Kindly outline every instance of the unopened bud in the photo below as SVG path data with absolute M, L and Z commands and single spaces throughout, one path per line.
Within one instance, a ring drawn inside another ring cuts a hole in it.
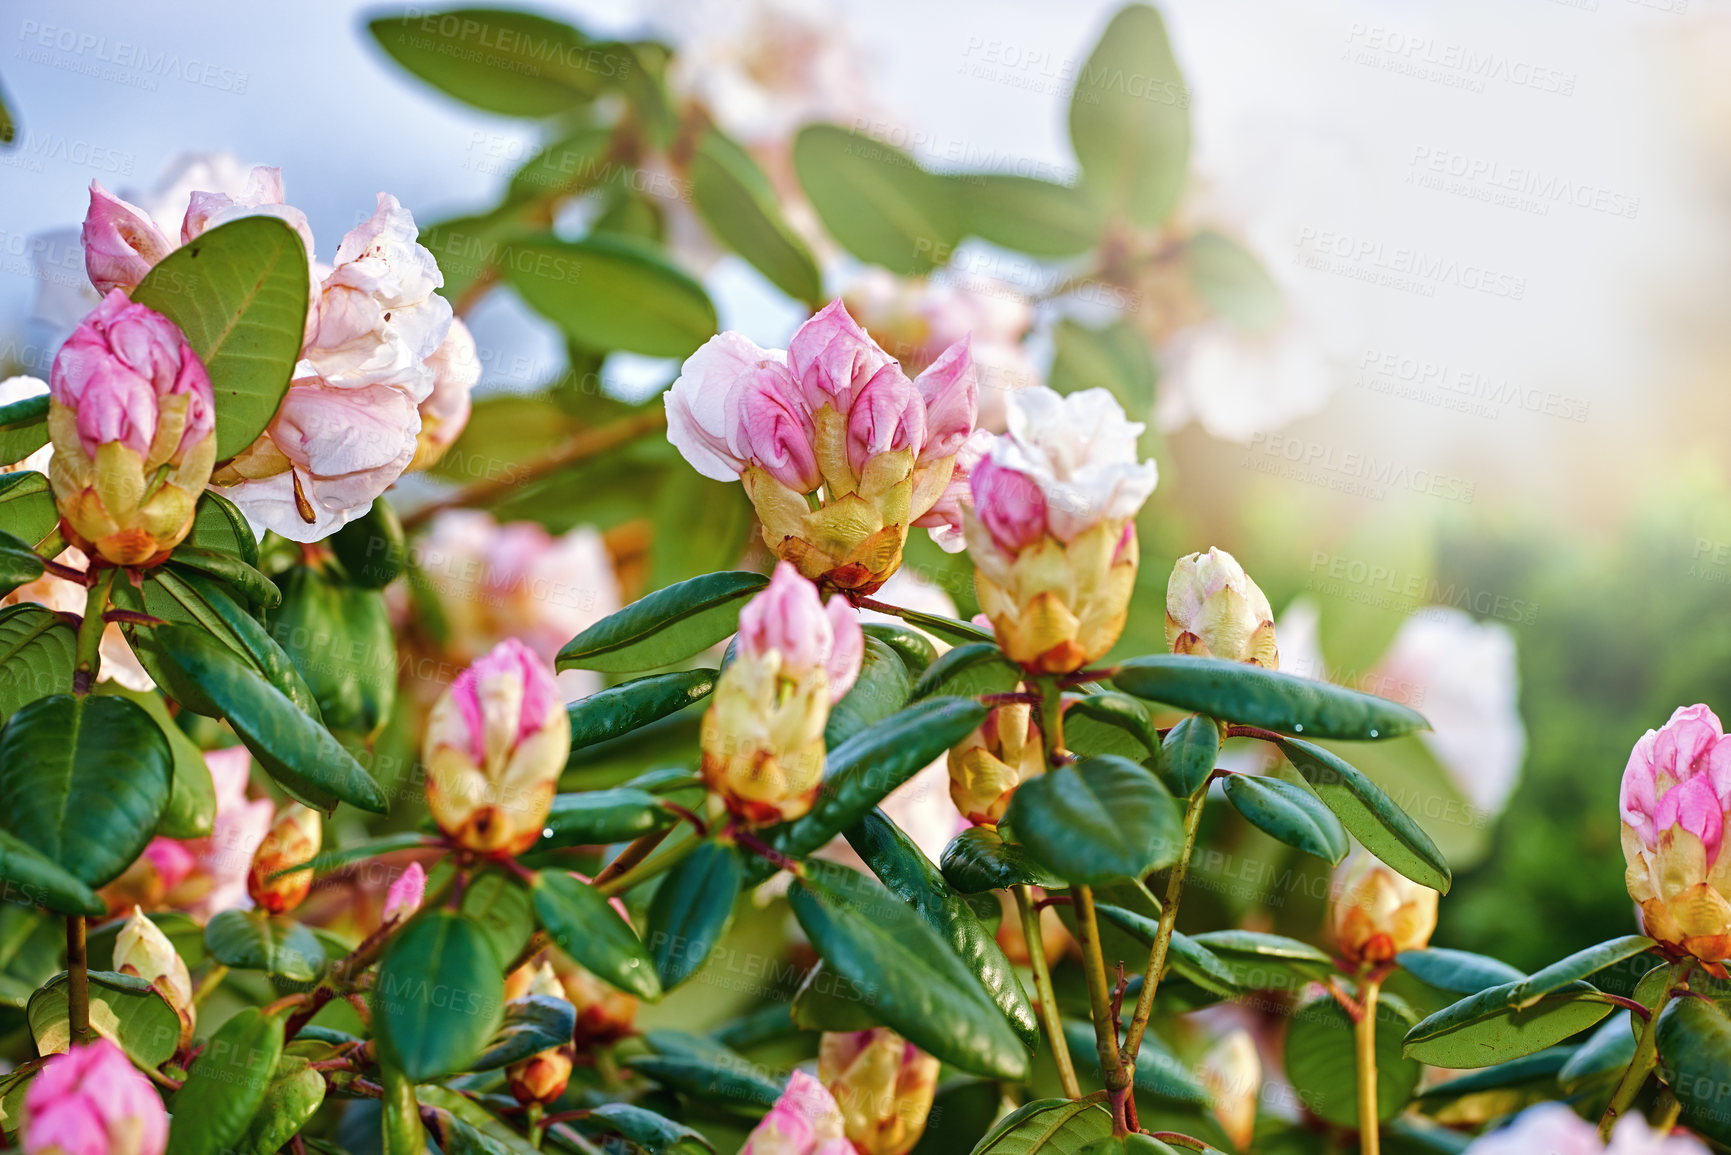
M 1266 597 L 1232 555 L 1217 548 L 1178 559 L 1167 585 L 1166 636 L 1173 653 L 1217 657 L 1278 670 L 1279 664 L 1272 610 Z
M 279 872 L 306 864 L 318 854 L 322 839 L 322 825 L 319 813 L 299 803 L 289 802 L 278 814 L 272 827 L 255 852 L 247 879 L 248 893 L 258 907 L 272 914 L 280 914 L 295 909 L 306 899 L 312 885 L 313 873 L 311 869 L 301 869 L 272 878 Z
M 939 1062 L 885 1027 L 860 1031 L 824 1033 L 820 1044 L 818 1076 L 831 1093 L 843 1115 L 845 1135 L 861 1155 L 905 1155 L 920 1141 L 935 1095 Z
M 190 1043 L 196 1015 L 191 982 L 187 966 L 165 933 L 136 906 L 132 916 L 117 935 L 113 955 L 113 969 L 117 972 L 138 977 L 152 984 L 175 1011 L 181 1022 L 180 1046 L 184 1047 Z
M 1436 927 L 1439 892 L 1403 877 L 1361 848 L 1335 870 L 1330 922 L 1339 953 L 1352 964 L 1376 965 L 1390 961 L 1401 952 L 1425 948 Z

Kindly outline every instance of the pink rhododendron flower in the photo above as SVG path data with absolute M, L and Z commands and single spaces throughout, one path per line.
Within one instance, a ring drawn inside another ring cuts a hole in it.
M 96 180 L 90 186 L 90 205 L 81 233 L 87 273 L 93 286 L 102 295 L 119 288 L 128 292 L 140 282 L 152 267 L 176 247 L 144 210 L 110 193 Z
M 1697 1140 L 1683 1135 L 1670 1135 L 1653 1130 L 1639 1114 L 1626 1114 L 1617 1122 L 1608 1145 L 1600 1142 L 1595 1125 L 1579 1116 L 1567 1105 L 1553 1102 L 1536 1105 L 1518 1114 L 1511 1124 L 1484 1134 L 1467 1146 L 1466 1155 L 1640 1155 L 1706 1155 L 1707 1148 Z
M 461 434 L 472 411 L 471 393 L 481 376 L 481 364 L 476 344 L 470 330 L 460 319 L 453 317 L 448 333 L 427 362 L 433 373 L 433 387 L 419 405 L 421 423 L 416 450 L 409 469 L 425 469 L 436 463 Z
M 787 1086 L 772 1108 L 754 1129 L 739 1155 L 856 1155 L 855 1148 L 846 1136 L 843 1116 L 834 1098 L 821 1081 L 796 1068 L 791 1074 Z
M 426 872 L 418 861 L 409 865 L 400 876 L 391 883 L 387 891 L 382 917 L 382 922 L 387 924 L 410 917 L 418 910 L 424 898 L 427 882 Z
M 167 1113 L 157 1092 L 114 1042 L 102 1037 L 51 1057 L 25 1090 L 22 1146 L 27 1155 L 163 1155 L 169 1128 Z

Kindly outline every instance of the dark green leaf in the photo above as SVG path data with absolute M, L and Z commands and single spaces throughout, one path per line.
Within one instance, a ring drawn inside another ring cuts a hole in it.
M 909 625 L 930 634 L 952 645 L 963 645 L 975 642 L 995 640 L 992 632 L 981 628 L 974 623 L 902 608 L 896 615 Z
M 936 660 L 937 652 L 930 639 L 918 631 L 902 625 L 878 622 L 862 623 L 862 630 L 866 636 L 882 641 L 898 654 L 906 666 L 911 677 L 917 678 Z
M 1731 1144 L 1731 1116 L 1726 1109 L 1727 1078 L 1731 1068 L 1731 1023 L 1721 1005 L 1686 997 L 1674 999 L 1662 1012 L 1657 1027 L 1657 1050 L 1671 1091 L 1684 1108 L 1679 1121 L 1720 1145 Z
M 0 474 L 0 529 L 29 545 L 39 544 L 55 530 L 59 521 L 59 514 L 45 474 L 32 470 Z
M 568 112 L 590 101 L 608 82 L 623 76 L 629 61 L 623 56 L 589 40 L 569 24 L 525 12 L 483 8 L 458 8 L 439 11 L 408 9 L 373 19 L 366 26 L 383 50 L 406 70 L 450 96 L 485 111 L 514 116 L 545 117 Z
M 92 1031 L 114 1041 L 140 1066 L 152 1070 L 171 1057 L 178 1046 L 182 1026 L 175 1011 L 149 982 L 137 977 L 113 972 L 90 970 L 88 976 Z M 62 972 L 54 976 L 31 996 L 25 1013 L 39 1054 L 65 1052 L 70 1042 L 70 1031 L 66 973 Z
M 1452 870 L 1433 841 L 1416 822 L 1364 774 L 1328 750 L 1294 739 L 1281 739 L 1278 744 L 1283 753 L 1348 830 L 1376 857 L 1407 878 L 1446 894 L 1452 883 Z
M 571 1043 L 576 1025 L 576 1008 L 563 998 L 541 995 L 529 995 L 506 1002 L 501 1027 L 472 1065 L 473 1070 L 490 1070 L 502 1068 L 550 1049 Z
M 532 308 L 559 326 L 571 339 L 588 348 L 625 351 L 656 357 L 685 357 L 717 331 L 716 310 L 699 283 L 666 259 L 657 245 L 617 235 L 594 235 L 579 241 L 526 237 L 511 241 L 502 255 L 504 278 Z
M 47 419 L 50 398 L 47 391 L 0 407 L 0 462 L 20 462 L 49 442 Z
M 1554 1047 L 1524 1057 L 1480 1069 L 1429 1087 L 1416 1097 L 1428 1105 L 1454 1102 L 1466 1097 L 1501 1091 L 1517 1091 L 1525 1087 L 1535 1091 L 1554 1090 L 1557 1075 L 1575 1051 L 1570 1047 Z
M 281 1018 L 248 1006 L 223 1024 L 193 1063 L 184 1083 L 168 1103 L 175 1122 L 169 1134 L 168 1155 L 213 1155 L 233 1148 L 242 1139 L 261 1104 L 284 1047 L 284 1024 Z
M 594 1134 L 618 1134 L 650 1155 L 687 1155 L 698 1150 L 714 1151 L 714 1145 L 695 1129 L 638 1106 L 620 1102 L 598 1105 L 579 1125 L 584 1132 Z
M 889 145 L 834 125 L 814 124 L 801 129 L 793 141 L 793 165 L 802 188 L 828 232 L 853 255 L 902 275 L 922 275 L 948 262 L 965 229 L 954 186 L 945 179 L 927 172 L 908 154 Z
M 1137 878 L 1176 861 L 1183 838 L 1182 821 L 1171 795 L 1151 772 L 1125 759 L 1107 756 L 1083 759 L 1027 781 L 1018 788 L 1005 817 L 1018 839 L 1037 859 L 1074 884 L 1101 884 L 1127 878 Z
M 1129 415 L 1140 420 L 1151 416 L 1155 400 L 1158 374 L 1146 337 L 1130 322 L 1121 320 L 1097 329 L 1068 318 L 1059 321 L 1053 331 L 1053 360 L 1049 378 L 1052 389 L 1067 394 L 1102 387 L 1112 394 Z
M 1463 994 L 1476 994 L 1491 987 L 1520 984 L 1527 976 L 1515 968 L 1494 958 L 1469 952 L 1443 948 L 1432 948 L 1402 952 L 1396 956 L 1396 962 L 1420 980 L 1442 991 Z
M 0 595 L 8 594 L 19 587 L 40 577 L 44 571 L 43 559 L 28 545 L 9 534 L 0 531 Z
M 1628 1010 L 1619 1010 L 1602 1022 L 1556 1073 L 1558 1085 L 1565 1094 L 1579 1094 L 1591 1084 L 1602 1081 L 1610 1082 L 1621 1077 L 1635 1057 L 1637 1039 L 1630 1022 L 1631 1014 Z
M 1219 729 L 1213 719 L 1200 715 L 1194 715 L 1176 724 L 1166 735 L 1163 745 L 1167 772 L 1176 792 L 1186 797 L 1194 794 L 1208 779 L 1219 760 L 1220 738 Z
M 488 935 L 496 955 L 502 959 L 514 959 L 524 949 L 535 929 L 536 917 L 528 890 L 517 877 L 501 867 L 483 869 L 472 878 L 464 889 L 458 912 Z M 436 865 L 427 885 L 435 892 L 442 888 L 448 860 Z
M 937 1089 L 924 1133 L 909 1155 L 953 1155 L 972 1150 L 973 1145 L 990 1130 L 999 1113 L 1002 1093 L 998 1083 L 988 1080 L 956 1079 L 947 1081 Z
M 713 127 L 703 134 L 690 161 L 689 174 L 693 203 L 712 233 L 786 294 L 816 309 L 822 302 L 822 280 L 815 261 L 804 241 L 783 217 L 774 188 L 748 151 Z
M 1008 692 L 1016 689 L 1023 677 L 1021 669 L 1007 659 L 994 642 L 978 642 L 954 646 L 931 664 L 914 685 L 911 692 L 912 701 L 943 694 L 966 697 Z
M 942 854 L 941 867 L 945 880 L 961 894 L 975 894 L 1024 884 L 1056 889 L 1065 888 L 1066 881 L 1038 861 L 1021 845 L 1005 842 L 997 830 L 989 827 L 975 826 L 956 836 L 946 847 Z
M 966 231 L 996 245 L 1040 257 L 1067 257 L 1087 251 L 1098 243 L 1104 222 L 1097 202 L 1080 189 L 1034 178 L 1002 173 L 959 173 L 946 176 L 964 219 Z
M 1284 1045 L 1285 1067 L 1302 1101 L 1314 1114 L 1338 1126 L 1351 1127 L 1357 1124 L 1357 1066 L 1354 1023 L 1333 997 L 1324 995 L 1307 1002 L 1293 1014 Z M 1390 1120 L 1404 1108 L 1416 1090 L 1423 1069 L 1420 1063 L 1402 1056 L 1402 1040 L 1415 1018 L 1400 1000 L 1386 994 L 1378 1001 L 1376 1017 L 1376 1050 L 1378 1119 Z
M 1144 4 L 1134 4 L 1117 11 L 1078 75 L 1069 106 L 1069 134 L 1083 173 L 1083 186 L 1113 215 L 1145 227 L 1161 224 L 1172 212 L 1186 179 L 1190 145 L 1189 96 L 1158 11 Z
M 745 872 L 737 847 L 707 840 L 673 868 L 657 888 L 649 909 L 646 931 L 647 943 L 662 989 L 668 991 L 694 974 L 726 933 Z
M 720 1048 L 725 1053 L 713 1055 L 688 1053 L 631 1055 L 623 1060 L 628 1068 L 670 1089 L 707 1103 L 712 1103 L 757 1117 L 767 1111 L 782 1093 L 782 1085 L 743 1056 Z
M 227 910 L 214 915 L 206 927 L 205 944 L 209 954 L 219 962 L 233 968 L 258 970 L 294 982 L 308 983 L 318 978 L 325 965 L 325 952 L 318 938 L 305 925 L 285 917 L 272 917 L 262 910 Z
M 372 994 L 374 1026 L 381 1055 L 418 1082 L 468 1069 L 493 1035 L 501 1019 L 504 989 L 502 970 L 508 960 L 499 958 L 486 931 L 455 911 L 436 909 L 421 911 L 389 941 L 380 964 L 378 979 Z
M 1516 1010 L 1511 1000 L 1521 983 L 1513 982 L 1482 990 L 1418 1022 L 1406 1036 L 1404 1053 L 1411 1059 L 1445 1068 L 1477 1068 L 1507 1061 L 1545 1049 L 1597 1023 L 1615 1008 L 1584 981 L 1551 993 L 1526 1009 Z
M 1088 695 L 1068 702 L 1064 710 L 1065 747 L 1081 755 L 1115 755 L 1142 762 L 1162 751 L 1161 737 L 1146 709 L 1139 701 L 1121 693 L 1107 691 Z
M 269 609 L 280 604 L 282 596 L 276 585 L 254 566 L 229 553 L 182 544 L 171 555 L 169 562 L 181 569 L 205 574 L 225 583 L 245 598 L 249 604 Z
M 105 904 L 86 883 L 26 842 L 0 829 L 0 878 L 6 885 L 7 893 L 32 905 L 40 905 L 61 914 L 99 916 L 107 912 Z
M 367 512 L 343 525 L 329 540 L 329 544 L 352 584 L 366 589 L 382 589 L 398 577 L 407 563 L 407 549 L 402 525 L 391 505 L 382 496 L 375 499 Z
M 1236 661 L 1187 655 L 1166 654 L 1133 658 L 1122 664 L 1112 679 L 1118 687 L 1136 696 L 1238 723 L 1316 739 L 1370 740 L 1391 738 L 1429 727 L 1422 715 L 1403 704 L 1345 688 Z
M 167 741 L 149 715 L 138 705 L 119 697 L 57 694 L 28 703 L 14 714 L 0 735 L 0 826 L 92 887 L 101 887 L 120 875 L 149 844 L 171 793 L 173 759 Z
M 533 907 L 554 943 L 595 975 L 630 994 L 652 1001 L 661 998 L 662 988 L 655 965 L 633 929 L 594 887 L 561 870 L 539 871 L 533 889 Z
M 1246 820 L 1280 842 L 1335 864 L 1344 859 L 1350 848 L 1346 831 L 1334 814 L 1311 792 L 1297 785 L 1274 778 L 1232 773 L 1225 780 L 1225 796 Z
M 878 1025 L 872 1007 L 875 1000 L 875 991 L 868 991 L 851 981 L 836 974 L 820 960 L 806 973 L 794 995 L 791 1006 L 791 1021 L 797 1029 L 830 1032 L 845 1032 L 868 1030 Z
M 208 371 L 215 398 L 216 456 L 223 461 L 248 448 L 274 417 L 300 355 L 309 300 L 309 256 L 297 232 L 279 217 L 260 215 L 239 218 L 206 231 L 159 261 L 131 293 L 133 300 L 166 315 L 179 326 Z
M 397 674 L 395 634 L 382 591 L 347 586 L 330 574 L 299 565 L 283 576 L 284 602 L 268 619 L 269 634 L 287 655 L 316 700 L 320 716 L 328 727 L 371 737 L 387 723 L 395 702 Z
M 855 683 L 831 709 L 824 736 L 826 748 L 833 749 L 855 735 L 885 720 L 906 705 L 909 699 L 911 680 L 904 662 L 889 646 L 875 638 L 865 637 L 861 669 Z
M 155 831 L 161 837 L 180 839 L 204 838 L 212 834 L 216 812 L 214 785 L 202 751 L 189 738 L 169 714 L 161 696 L 155 692 L 130 690 L 111 680 L 98 683 L 92 693 L 122 697 L 136 704 L 150 716 L 167 742 L 172 755 L 172 783 L 170 797 Z
M 1171 935 L 1168 956 L 1168 965 L 1173 972 L 1216 994 L 1232 995 L 1237 993 L 1235 973 L 1206 946 L 1175 930 Z M 1137 912 L 1113 904 L 1096 903 L 1097 914 L 1128 932 L 1144 945 L 1152 947 L 1157 933 L 1157 920 Z
M 630 672 L 664 666 L 689 658 L 735 632 L 743 603 L 769 583 L 762 574 L 739 571 L 706 574 L 657 591 L 590 626 L 562 648 L 557 659 L 558 669 L 591 669 L 606 672 Z
M 707 697 L 714 689 L 717 672 L 711 668 L 670 672 L 634 679 L 599 691 L 568 706 L 573 750 L 618 737 L 675 713 Z
M 641 790 L 625 787 L 556 795 L 541 838 L 534 849 L 555 849 L 574 846 L 603 845 L 626 840 L 672 825 L 678 818 L 663 807 L 657 797 Z
M 1279 935 L 1232 929 L 1192 935 L 1192 941 L 1210 951 L 1230 975 L 1233 986 L 1246 990 L 1301 991 L 1308 983 L 1324 981 L 1334 973 L 1333 961 L 1327 953 L 1309 944 Z
M 198 498 L 192 527 L 184 543 L 204 550 L 227 553 L 256 568 L 260 562 L 258 542 L 246 517 L 234 503 L 214 490 L 207 488 Z
M 973 1149 L 972 1155 L 1073 1155 L 1089 1144 L 1112 1134 L 1112 1115 L 1098 1101 L 1055 1099 L 1032 1100 L 998 1121 Z
M 60 616 L 40 605 L 27 603 L 0 608 L 0 722 L 8 718 L 22 706 L 47 694 L 70 690 L 75 661 L 76 634 L 73 628 Z
M 273 874 L 273 878 L 306 869 L 321 873 L 346 865 L 401 850 L 427 847 L 430 843 L 428 836 L 416 831 L 403 831 L 385 835 L 348 847 L 319 854 L 307 862 Z
M 1530 1007 L 1543 996 L 1563 988 L 1578 980 L 1584 979 L 1617 963 L 1640 955 L 1654 949 L 1656 945 L 1652 939 L 1638 935 L 1625 935 L 1576 952 L 1535 972 L 1518 984 L 1513 995 L 1513 1004 L 1518 1008 Z

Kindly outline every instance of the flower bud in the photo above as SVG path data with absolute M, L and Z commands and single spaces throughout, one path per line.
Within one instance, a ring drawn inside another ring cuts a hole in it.
M 995 824 L 1003 818 L 1018 784 L 1044 772 L 1045 762 L 1040 736 L 1032 718 L 1031 706 L 1022 702 L 993 707 L 979 729 L 948 752 L 947 760 L 951 783 L 949 792 L 957 809 L 974 824 Z
M 71 1047 L 64 1053 L 50 1056 L 25 1091 L 21 1144 L 27 1155 L 162 1155 L 167 1144 L 168 1116 L 156 1091 L 114 1042 L 100 1037 L 88 1045 Z
M 825 1032 L 820 1043 L 817 1078 L 828 1088 L 843 1116 L 845 1134 L 860 1155 L 904 1155 L 918 1143 L 933 1104 L 940 1062 L 889 1030 L 882 1027 L 852 1032 Z
M 1062 396 L 1042 386 L 1019 391 L 1008 398 L 1008 433 L 993 440 L 986 456 L 968 475 L 973 505 L 965 510 L 963 531 L 975 565 L 976 593 L 1006 655 L 1034 673 L 1071 673 L 1106 654 L 1122 632 L 1136 575 L 1138 546 L 1133 519 L 1157 484 L 1154 461 L 1136 461 L 1136 440 L 1144 426 L 1127 421 L 1117 401 L 1103 388 Z
M 1425 948 L 1436 926 L 1439 892 L 1403 877 L 1361 848 L 1336 868 L 1329 919 L 1338 952 L 1352 964 L 1377 965 L 1391 960 L 1400 952 Z
M 84 320 L 58 352 L 51 371 L 49 425 L 54 451 L 49 473 L 67 537 L 75 545 L 116 565 L 143 566 L 159 562 L 189 533 L 197 499 L 209 479 L 215 455 L 213 392 L 205 368 L 174 322 L 113 290 Z
M 548 664 L 515 639 L 506 639 L 459 674 L 432 710 L 425 732 L 422 757 L 427 770 L 426 795 L 429 810 L 442 831 L 463 848 L 484 853 L 517 854 L 531 847 L 540 836 L 570 748 L 570 723 Z
M 187 966 L 165 934 L 139 908 L 134 907 L 133 915 L 119 932 L 114 946 L 113 968 L 116 972 L 136 976 L 152 984 L 175 1011 L 181 1022 L 180 1046 L 185 1047 L 190 1043 L 196 1015 L 191 982 Z
M 319 853 L 322 839 L 322 823 L 318 812 L 296 802 L 288 802 L 278 814 L 274 823 L 254 854 L 247 878 L 247 890 L 255 905 L 271 914 L 281 914 L 298 907 L 310 891 L 313 879 L 313 870 L 305 869 L 271 878 L 278 872 L 307 863 Z
M 474 337 L 462 320 L 453 318 L 447 336 L 425 363 L 432 369 L 432 390 L 419 405 L 420 426 L 410 470 L 428 469 L 436 463 L 464 430 L 472 409 L 471 392 L 481 377 L 481 365 Z
M 559 1098 L 566 1088 L 574 1063 L 574 1046 L 568 1042 L 538 1053 L 509 1066 L 506 1075 L 511 1094 L 522 1104 L 536 1103 L 547 1104 Z M 544 961 L 537 967 L 526 965 L 510 976 L 515 980 L 524 970 L 533 970 L 522 997 L 533 995 L 564 1000 L 564 993 L 550 963 Z
M 568 969 L 560 967 L 558 977 L 566 999 L 578 1010 L 574 1038 L 577 1047 L 584 1050 L 609 1045 L 633 1033 L 638 1001 L 635 997 L 598 978 L 580 965 L 570 964 Z
M 1724 837 L 1731 814 L 1731 738 L 1724 735 L 1719 718 L 1704 704 L 1677 709 L 1662 730 L 1646 732 L 1634 747 L 1623 775 L 1620 794 L 1621 839 L 1626 861 L 1626 882 L 1630 895 L 1640 907 L 1645 933 L 1661 943 L 1710 963 L 1731 959 L 1731 853 L 1725 853 Z
M 1032 955 L 1021 921 L 1017 905 L 1006 890 L 999 890 L 1001 913 L 995 940 L 1009 961 L 1017 967 L 1029 967 L 1032 962 Z M 1043 954 L 1048 966 L 1055 965 L 1074 942 L 1055 907 L 1047 905 L 1037 912 Z M 1035 886 L 1031 891 L 1031 898 L 1035 901 L 1045 898 L 1047 892 Z
M 1273 613 L 1266 597 L 1232 555 L 1215 547 L 1206 552 L 1189 555 L 1177 560 L 1168 583 L 1166 615 L 1166 635 L 1171 652 L 1238 661 L 1271 669 L 1279 669 Z
M 381 921 L 384 925 L 405 920 L 418 910 L 424 898 L 427 881 L 425 871 L 419 862 L 413 862 L 405 870 L 388 888 Z
M 105 294 L 117 289 L 128 292 L 139 284 L 150 269 L 176 247 L 144 210 L 109 193 L 99 182 L 93 181 L 90 188 L 90 205 L 81 231 L 87 274 L 98 293 Z
M 752 1133 L 738 1155 L 856 1155 L 856 1149 L 846 1136 L 843 1116 L 833 1097 L 820 1080 L 796 1068 L 791 1074 L 786 1088 Z
M 1246 1030 L 1238 1029 L 1221 1036 L 1203 1057 L 1196 1071 L 1213 1100 L 1213 1114 L 1235 1147 L 1244 1151 L 1250 1151 L 1254 1132 L 1258 1099 L 1262 1078 L 1261 1064 L 1254 1040 Z
M 855 611 L 839 595 L 822 604 L 815 586 L 786 562 L 779 563 L 769 585 L 742 609 L 734 659 L 722 673 L 701 727 L 702 769 L 709 788 L 735 816 L 749 825 L 762 826 L 798 817 L 810 810 L 822 777 L 825 749 L 823 737 L 831 705 L 849 689 L 859 673 L 864 642 Z

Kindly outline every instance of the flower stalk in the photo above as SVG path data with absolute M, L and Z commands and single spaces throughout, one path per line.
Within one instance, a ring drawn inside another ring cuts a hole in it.
M 1377 1005 L 1381 982 L 1381 976 L 1374 972 L 1362 978 L 1359 991 L 1360 1012 L 1354 1024 L 1357 1079 L 1357 1092 L 1361 1155 L 1379 1155 L 1380 1140 L 1376 1054 Z
M 1034 976 L 1035 994 L 1064 1093 L 1071 1099 L 1080 1099 L 1082 1094 L 1064 1034 L 1054 988 L 1045 955 L 1038 912 L 1032 900 L 1029 885 L 1016 885 L 1013 890 Z
M 74 915 L 67 918 L 67 956 L 69 1025 L 72 1044 L 80 1045 L 89 1044 L 91 1036 L 88 970 L 86 945 L 87 925 L 84 915 Z
M 1608 1141 L 1617 1122 L 1633 1103 L 1656 1063 L 1657 1027 L 1661 1014 L 1670 1001 L 1679 985 L 1685 983 L 1694 965 L 1694 959 L 1686 959 L 1673 965 L 1661 992 L 1639 1036 L 1635 1053 L 1617 1086 L 1599 1123 L 1598 1130 L 1601 1141 Z
M 1098 1058 L 1111 1107 L 1115 1135 L 1121 1136 L 1129 1133 L 1129 1091 L 1132 1084 L 1132 1068 L 1127 1068 L 1118 1046 L 1116 1017 L 1112 1010 L 1113 998 L 1108 986 L 1091 886 L 1079 885 L 1075 889 L 1076 920 L 1090 1000 L 1090 1016 L 1095 1027 Z
M 1183 887 L 1197 839 L 1203 809 L 1207 797 L 1209 781 L 1205 780 L 1190 797 L 1185 814 L 1183 842 L 1178 860 L 1172 867 L 1145 976 L 1122 1052 L 1125 1064 L 1133 1070 L 1137 1055 L 1151 1015 L 1159 981 L 1165 967 Z

